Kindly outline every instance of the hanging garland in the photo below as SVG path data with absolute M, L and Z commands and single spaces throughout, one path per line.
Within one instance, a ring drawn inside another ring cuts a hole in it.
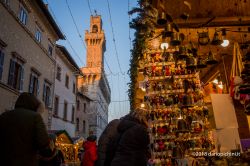
M 138 74 L 138 70 L 139 60 L 143 57 L 143 53 L 146 49 L 146 44 L 145 40 L 150 36 L 151 36 L 152 31 L 150 30 L 152 26 L 150 23 L 151 23 L 150 19 L 152 19 L 146 12 L 145 8 L 149 7 L 144 5 L 143 6 L 144 2 L 143 0 L 138 0 L 138 4 L 139 8 L 133 8 L 128 14 L 133 15 L 131 14 L 138 13 L 138 16 L 131 21 L 130 24 L 130 28 L 135 29 L 135 38 L 133 41 L 133 48 L 131 51 L 130 64 L 130 68 L 128 72 L 131 81 L 132 82 L 128 83 L 129 88 L 128 93 L 130 101 L 130 106 L 132 110 L 135 109 L 136 83 L 138 82 L 136 81 Z

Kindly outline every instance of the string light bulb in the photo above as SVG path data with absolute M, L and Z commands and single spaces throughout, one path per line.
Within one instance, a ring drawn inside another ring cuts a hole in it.
M 169 45 L 167 42 L 164 42 L 163 44 L 162 42 L 160 46 L 162 50 L 164 50 L 168 49 Z
M 227 47 L 230 43 L 229 40 L 226 39 L 222 41 L 224 42 L 220 45 L 223 47 Z
M 141 108 L 144 108 L 145 106 L 145 104 L 143 103 L 141 103 Z
M 224 29 L 226 28 L 222 29 L 222 37 L 223 41 L 221 45 L 223 47 L 227 47 L 230 43 L 228 39 L 226 39 L 226 29 Z

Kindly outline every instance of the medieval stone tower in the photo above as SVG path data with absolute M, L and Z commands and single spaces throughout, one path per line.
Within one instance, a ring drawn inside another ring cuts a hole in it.
M 104 59 L 103 61 L 104 54 L 106 47 L 104 30 L 103 32 L 102 27 L 102 23 L 101 16 L 91 16 L 90 25 L 90 31 L 86 31 L 85 34 L 85 40 L 87 48 L 87 66 L 85 67 L 92 68 L 97 68 L 95 69 L 99 71 L 97 72 L 101 72 L 103 69 Z
M 96 134 L 98 138 L 106 126 L 108 122 L 108 107 L 110 103 L 111 93 L 108 81 L 105 74 L 104 67 L 104 53 L 106 49 L 105 36 L 104 32 L 102 28 L 102 21 L 100 15 L 94 15 L 96 16 L 91 16 L 90 21 L 90 29 L 85 31 L 85 41 L 87 50 L 86 61 L 86 66 L 81 68 L 82 73 L 83 72 L 84 76 L 78 78 L 78 87 L 79 91 L 91 99 L 91 106 L 87 113 L 89 121 L 89 134 Z

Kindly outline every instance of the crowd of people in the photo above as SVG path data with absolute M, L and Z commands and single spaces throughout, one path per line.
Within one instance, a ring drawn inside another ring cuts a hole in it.
M 65 164 L 64 158 L 62 153 L 55 143 L 56 135 L 49 135 L 41 116 L 44 109 L 43 103 L 30 93 L 25 92 L 19 96 L 16 102 L 14 110 L 5 112 L 0 115 L 0 132 L 1 134 L 0 141 L 2 145 L 0 149 L 0 166 L 61 166 Z M 147 131 L 147 121 L 143 110 L 137 109 L 120 119 L 116 119 L 110 122 L 100 137 L 97 144 L 97 137 L 91 134 L 83 144 L 83 148 L 84 150 L 81 156 L 81 166 L 146 166 L 147 163 L 149 139 Z

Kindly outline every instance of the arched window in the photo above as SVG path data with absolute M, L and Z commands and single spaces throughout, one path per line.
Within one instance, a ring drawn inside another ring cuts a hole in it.
M 93 85 L 96 79 L 96 75 L 93 75 L 92 82 Z
M 91 75 L 88 75 L 88 84 L 91 84 Z
M 92 30 L 93 33 L 97 33 L 98 31 L 98 26 L 97 25 L 93 25 Z

